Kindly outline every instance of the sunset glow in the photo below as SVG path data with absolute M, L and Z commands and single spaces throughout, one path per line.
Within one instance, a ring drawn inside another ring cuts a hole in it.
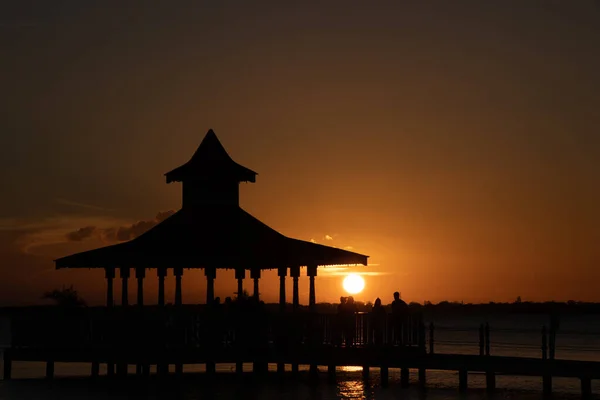
M 355 274 L 350 274 L 343 280 L 343 286 L 344 290 L 350 294 L 355 294 L 359 293 L 363 290 L 365 286 L 365 282 L 363 278 L 359 275 Z

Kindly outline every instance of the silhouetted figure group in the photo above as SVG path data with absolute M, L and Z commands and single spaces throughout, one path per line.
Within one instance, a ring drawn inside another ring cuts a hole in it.
M 393 294 L 394 299 L 391 305 L 392 312 L 389 316 L 385 308 L 382 304 L 381 299 L 377 298 L 369 315 L 368 325 L 362 327 L 358 326 L 356 317 L 357 307 L 352 297 L 341 297 L 338 309 L 338 338 L 337 343 L 347 347 L 354 346 L 356 334 L 358 329 L 368 329 L 368 342 L 378 346 L 387 343 L 400 346 L 406 344 L 406 332 L 408 327 L 406 325 L 409 315 L 409 309 L 407 303 L 402 300 L 398 291 Z

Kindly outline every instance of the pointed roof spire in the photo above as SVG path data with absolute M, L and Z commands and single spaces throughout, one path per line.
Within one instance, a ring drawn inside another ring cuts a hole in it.
M 167 183 L 183 181 L 188 178 L 207 177 L 212 177 L 233 178 L 240 182 L 255 182 L 255 178 L 257 173 L 233 161 L 211 128 L 207 133 L 196 151 L 188 162 L 177 168 L 165 174 Z

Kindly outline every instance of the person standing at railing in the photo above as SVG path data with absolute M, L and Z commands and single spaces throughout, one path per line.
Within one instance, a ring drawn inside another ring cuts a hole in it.
M 372 335 L 372 339 L 371 341 L 374 345 L 379 346 L 384 343 L 384 335 L 385 327 L 386 313 L 385 309 L 382 305 L 380 298 L 377 298 L 371 311 L 370 316 L 370 335 Z
M 405 327 L 408 317 L 408 307 L 407 303 L 402 300 L 399 292 L 394 292 L 394 300 L 392 303 L 392 315 L 393 325 L 394 333 L 393 331 L 394 344 L 399 345 L 403 345 L 403 328 Z
M 346 337 L 346 318 L 347 308 L 346 301 L 347 303 L 347 298 L 341 295 L 340 299 L 340 303 L 337 309 L 338 313 L 334 321 L 335 343 L 336 345 L 340 346 L 345 343 Z
M 356 320 L 357 306 L 352 296 L 349 296 L 346 303 L 345 323 L 346 337 L 346 346 L 353 346 L 356 333 Z

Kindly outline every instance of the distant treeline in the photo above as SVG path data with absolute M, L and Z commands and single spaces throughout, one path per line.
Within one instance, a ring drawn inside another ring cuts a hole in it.
M 438 303 L 426 302 L 422 304 L 414 302 L 409 303 L 409 309 L 414 312 L 422 312 L 426 314 L 462 314 L 466 315 L 473 314 L 508 314 L 512 313 L 519 314 L 523 313 L 536 314 L 600 314 L 600 303 L 582 302 L 575 301 L 559 302 L 552 301 L 546 302 L 534 302 L 522 301 L 518 300 L 511 303 L 498 303 L 494 302 L 477 304 L 458 302 L 443 301 Z M 0 307 L 0 314 L 19 313 L 30 309 L 51 308 L 56 306 L 42 305 L 38 306 L 14 307 Z M 316 303 L 316 311 L 320 313 L 337 313 L 339 303 Z M 374 304 L 370 302 L 355 301 L 358 312 L 370 312 Z M 276 303 L 265 304 L 267 310 L 278 313 L 280 306 Z M 186 304 L 183 308 L 205 308 L 205 304 Z M 147 305 L 143 307 L 147 310 L 160 307 L 155 305 Z M 303 312 L 308 311 L 308 306 L 303 305 L 299 308 Z M 383 306 L 391 313 L 391 303 Z M 289 302 L 286 306 L 287 311 L 292 311 L 292 306 Z M 175 307 L 171 304 L 167 304 L 167 308 Z M 91 308 L 103 308 L 101 305 Z
M 582 302 L 575 301 L 559 302 L 552 301 L 544 302 L 536 302 L 522 301 L 518 298 L 517 301 L 510 303 L 500 303 L 494 302 L 474 304 L 470 303 L 443 301 L 438 303 L 426 302 L 424 304 L 413 302 L 409 303 L 409 308 L 413 311 L 420 311 L 428 313 L 480 314 L 528 313 L 586 314 L 600 313 L 600 303 Z M 324 312 L 337 312 L 338 304 L 324 303 L 319 303 L 317 306 L 317 311 Z M 356 301 L 358 312 L 367 312 L 371 310 L 372 306 L 371 302 L 364 302 Z M 384 306 L 391 313 L 391 304 L 388 304 Z

